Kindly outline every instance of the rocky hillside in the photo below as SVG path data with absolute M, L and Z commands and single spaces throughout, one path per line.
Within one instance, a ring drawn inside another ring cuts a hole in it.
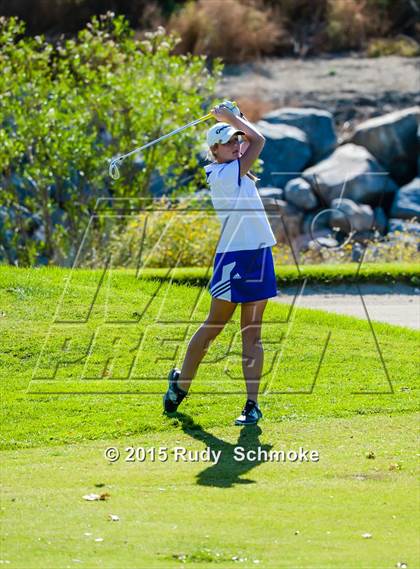
M 248 114 L 253 108 L 265 111 L 256 123 L 267 140 L 262 156 L 264 162 L 260 185 L 260 191 L 278 240 L 292 243 L 297 252 L 316 243 L 337 246 L 348 240 L 363 244 L 376 236 L 390 234 L 403 230 L 412 232 L 416 239 L 420 236 L 420 129 L 420 99 L 418 61 L 399 58 L 365 59 L 346 57 L 300 61 L 296 60 L 267 61 L 255 66 L 240 66 L 228 69 L 219 84 L 219 97 L 236 99 Z

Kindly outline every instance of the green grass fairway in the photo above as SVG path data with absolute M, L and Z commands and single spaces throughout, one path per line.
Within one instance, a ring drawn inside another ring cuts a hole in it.
M 190 567 L 262 567 L 363 569 L 396 567 L 398 563 L 407 563 L 409 569 L 420 567 L 419 527 L 416 514 L 420 505 L 416 469 L 418 429 L 419 332 L 402 328 L 333 314 L 269 302 L 263 329 L 265 360 L 261 402 L 265 417 L 258 427 L 243 429 L 231 426 L 244 401 L 238 309 L 230 323 L 213 344 L 200 367 L 190 395 L 177 416 L 162 416 L 161 398 L 170 366 L 181 363 L 190 337 L 206 315 L 210 299 L 207 292 L 194 287 L 153 280 L 136 280 L 132 271 L 113 271 L 103 277 L 100 271 L 0 268 L 1 406 L 1 565 L 24 569 Z M 127 461 L 127 447 L 203 450 L 208 447 L 221 453 L 220 463 L 175 461 L 171 451 L 166 461 Z M 252 450 L 319 450 L 319 462 L 236 462 L 232 455 L 237 445 Z M 106 447 L 118 447 L 121 459 L 112 463 L 103 456 Z M 85 501 L 83 494 L 108 492 L 106 501 Z M 118 521 L 110 521 L 109 514 L 120 516 Z
M 139 435 L 85 444 L 2 452 L 4 484 L 2 503 L 3 546 L 2 558 L 10 561 L 10 567 L 43 569 L 73 567 L 106 568 L 168 568 L 184 566 L 195 567 L 335 568 L 374 569 L 394 568 L 398 562 L 406 562 L 410 568 L 419 567 L 417 510 L 418 484 L 415 476 L 417 420 L 414 415 L 376 416 L 298 421 L 281 424 L 265 423 L 255 429 L 214 428 L 209 432 L 195 427 L 185 418 L 171 433 Z M 206 448 L 221 449 L 224 457 L 216 467 L 206 463 L 175 463 L 171 454 L 167 462 L 125 462 L 123 449 L 128 446 Z M 236 444 L 248 449 L 260 445 L 277 449 L 317 449 L 321 455 L 318 463 L 234 462 L 231 447 Z M 122 452 L 122 459 L 114 464 L 106 461 L 102 455 L 108 446 L 118 446 Z M 105 501 L 87 502 L 81 496 L 92 493 L 106 492 L 111 496 Z M 365 454 L 374 451 L 376 459 L 368 459 Z M 108 519 L 111 513 L 121 519 L 115 522 Z M 368 532 L 372 538 L 361 537 Z

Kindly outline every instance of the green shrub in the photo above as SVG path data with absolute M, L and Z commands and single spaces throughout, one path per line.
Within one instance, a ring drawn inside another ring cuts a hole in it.
M 327 25 L 326 32 L 330 49 L 334 50 L 351 49 L 357 49 L 362 47 L 366 40 L 371 22 L 369 16 L 366 12 L 365 0 L 329 0 L 328 4 Z
M 385 236 L 378 235 L 366 243 L 366 247 L 363 256 L 363 262 L 372 263 L 418 263 L 420 259 L 420 251 L 418 247 L 418 240 L 414 234 L 407 231 L 396 231 Z M 351 262 L 353 244 L 349 243 L 338 249 L 317 246 L 316 244 L 311 248 L 301 254 L 299 260 L 299 264 L 318 264 L 316 263 L 338 264 Z
M 113 267 L 133 268 L 139 265 L 141 256 L 141 265 L 149 267 L 207 267 L 211 266 L 221 228 L 213 207 L 192 198 L 177 202 L 164 197 L 155 201 L 142 212 L 135 212 L 124 224 L 118 224 L 115 218 L 108 219 L 108 229 L 102 233 L 102 240 L 91 243 L 86 255 L 82 250 L 78 266 L 86 268 L 104 267 L 110 258 Z
M 367 55 L 370 57 L 377 57 L 395 55 L 406 57 L 416 57 L 420 55 L 420 46 L 413 38 L 405 37 L 399 37 L 395 38 L 379 38 L 370 40 L 367 50 Z
M 161 28 L 138 41 L 124 18 L 108 14 L 94 19 L 76 38 L 63 40 L 53 45 L 40 36 L 32 38 L 23 36 L 25 25 L 14 18 L 0 20 L 0 98 L 0 258 L 21 265 L 52 262 L 66 265 L 74 254 L 98 197 L 125 198 L 132 196 L 149 196 L 155 171 L 166 178 L 166 188 L 169 192 L 187 172 L 191 172 L 190 181 L 183 186 L 184 193 L 191 191 L 204 182 L 203 173 L 197 167 L 201 141 L 196 129 L 190 129 L 144 152 L 139 163 L 130 158 L 123 163 L 120 180 L 113 182 L 109 179 L 107 159 L 130 150 L 202 115 L 208 107 L 221 66 L 217 60 L 209 72 L 205 57 L 173 55 L 178 39 Z M 98 218 L 92 226 L 101 234 L 101 224 Z
M 174 267 L 211 267 L 221 229 L 221 226 L 210 200 L 191 197 L 175 200 L 163 197 L 147 206 L 141 212 L 133 210 L 133 214 L 127 222 L 119 223 L 116 217 L 110 218 L 99 239 L 93 242 L 89 240 L 89 248 L 87 252 L 81 252 L 78 267 L 103 268 L 111 258 L 113 267 L 133 268 L 140 266 L 151 268 L 161 268 L 165 271 Z M 414 264 L 420 262 L 420 253 L 416 236 L 408 231 L 396 231 L 385 236 L 377 235 L 365 244 L 366 248 L 363 254 L 363 263 L 379 264 L 392 263 Z M 297 261 L 300 267 L 316 265 L 340 265 L 353 262 L 353 241 L 338 248 L 321 247 L 315 242 L 310 248 L 294 255 L 288 244 L 279 243 L 272 249 L 275 267 L 294 267 Z

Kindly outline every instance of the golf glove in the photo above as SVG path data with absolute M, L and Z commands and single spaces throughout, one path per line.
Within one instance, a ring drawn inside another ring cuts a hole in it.
M 220 105 L 225 107 L 229 110 L 236 116 L 243 117 L 243 115 L 235 101 L 224 100 Z

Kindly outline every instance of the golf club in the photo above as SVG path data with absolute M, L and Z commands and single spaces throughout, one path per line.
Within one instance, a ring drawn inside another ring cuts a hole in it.
M 210 112 L 202 117 L 174 130 L 173 131 L 158 138 L 152 141 L 127 153 L 114 158 L 110 160 L 109 169 L 109 174 L 111 178 L 116 179 L 120 178 L 119 167 L 124 159 L 130 156 L 156 144 L 161 141 L 166 139 L 188 128 L 196 125 L 207 120 L 213 116 Z

